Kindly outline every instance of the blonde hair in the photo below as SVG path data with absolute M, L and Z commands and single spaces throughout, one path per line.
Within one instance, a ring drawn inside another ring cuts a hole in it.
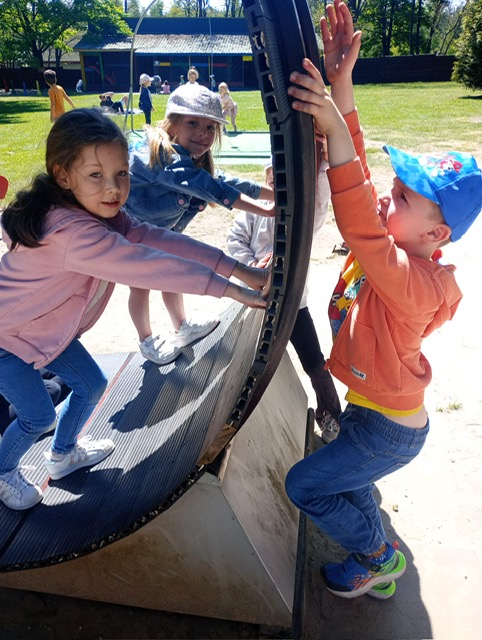
M 220 82 L 218 86 L 218 91 L 221 91 L 219 90 L 224 89 L 229 96 L 230 92 L 227 83 L 223 82 Z
M 188 78 L 191 76 L 194 76 L 196 81 L 199 77 L 199 73 L 195 67 L 190 67 L 187 74 Z
M 149 166 L 152 168 L 157 164 L 163 167 L 172 161 L 172 156 L 175 151 L 173 145 L 175 142 L 175 133 L 177 128 L 184 118 L 189 118 L 189 115 L 181 114 L 171 114 L 158 123 L 156 127 L 147 126 L 146 129 L 148 137 L 150 154 Z M 196 168 L 203 169 L 214 177 L 215 169 L 212 148 L 219 149 L 222 141 L 222 129 L 220 123 L 213 121 L 215 125 L 215 135 L 213 147 L 197 158 L 193 158 L 193 163 Z

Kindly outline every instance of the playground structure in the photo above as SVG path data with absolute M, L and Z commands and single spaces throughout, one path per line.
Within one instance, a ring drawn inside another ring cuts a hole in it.
M 306 397 L 284 351 L 297 313 L 308 268 L 313 222 L 315 168 L 314 133 L 311 118 L 291 110 L 286 90 L 289 73 L 306 56 L 318 62 L 318 52 L 306 0 L 293 0 L 280 6 L 276 1 L 243 0 L 270 136 L 276 196 L 276 217 L 271 291 L 266 312 L 247 311 L 235 303 L 226 311 L 218 328 L 208 338 L 193 346 L 173 365 L 160 369 L 132 354 L 99 357 L 110 378 L 109 387 L 87 427 L 94 438 L 110 436 L 117 444 L 114 454 L 97 466 L 52 483 L 45 474 L 40 461 L 46 442 L 38 442 L 25 460 L 38 468 L 32 480 L 44 486 L 46 499 L 34 509 L 21 513 L 0 507 L 0 583 L 4 585 L 148 607 L 290 627 L 296 607 L 297 557 L 299 566 L 298 515 L 284 493 L 283 483 L 288 468 L 304 454 L 307 419 Z M 90 564 L 104 568 L 91 585 Z M 149 578 L 164 587 L 155 589 Z M 200 610 L 196 608 L 202 591 Z

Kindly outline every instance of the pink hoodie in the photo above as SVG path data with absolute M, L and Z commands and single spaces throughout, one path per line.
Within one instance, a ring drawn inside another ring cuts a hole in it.
M 41 246 L 37 248 L 18 247 L 3 256 L 0 265 L 0 347 L 16 355 L 37 368 L 44 367 L 61 353 L 71 341 L 93 326 L 103 312 L 116 283 L 147 289 L 208 295 L 219 298 L 223 296 L 236 262 L 220 250 L 177 233 L 140 222 L 121 211 L 111 220 L 98 218 L 83 210 L 58 208 L 50 211 L 46 218 L 45 233 Z M 10 240 L 4 231 L 4 241 L 10 246 Z

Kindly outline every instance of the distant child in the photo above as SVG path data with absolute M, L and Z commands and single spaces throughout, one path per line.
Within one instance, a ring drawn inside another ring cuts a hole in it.
M 431 377 L 431 368 L 421 349 L 423 339 L 453 317 L 462 295 L 455 279 L 453 265 L 444 266 L 437 261 L 442 245 L 459 240 L 475 220 L 482 208 L 482 174 L 473 157 L 465 153 L 410 154 L 385 146 L 395 172 L 392 189 L 378 197 L 367 168 L 365 148 L 353 96 L 352 73 L 360 47 L 361 32 L 354 32 L 350 11 L 340 0 L 334 0 L 334 5 L 326 5 L 330 29 L 324 17 L 320 23 L 324 46 L 324 68 L 332 89 L 329 94 L 317 69 L 307 58 L 301 64 L 306 73 L 292 72 L 288 92 L 293 99 L 293 109 L 313 115 L 317 131 L 327 134 L 330 188 L 336 221 L 342 236 L 351 250 L 333 296 L 329 314 L 335 342 L 328 362 L 331 372 L 348 387 L 347 407 L 340 417 L 340 434 L 334 441 L 296 464 L 287 474 L 286 489 L 290 498 L 315 524 L 350 553 L 344 562 L 325 564 L 322 572 L 329 591 L 344 598 L 353 598 L 366 593 L 385 600 L 395 593 L 395 580 L 403 574 L 407 565 L 404 555 L 388 541 L 373 493 L 374 482 L 410 462 L 419 453 L 428 435 L 429 421 L 423 395 Z
M 193 67 L 190 67 L 187 74 L 189 84 L 198 84 L 199 74 L 199 73 L 196 68 L 197 67 L 191 66 Z
M 211 91 L 215 92 L 216 90 L 216 84 L 215 75 L 213 74 L 212 73 L 209 77 L 210 81 L 210 85 Z
M 180 77 L 179 86 L 181 86 L 185 84 L 185 80 L 184 75 L 181 74 Z
M 140 85 L 139 108 L 143 112 L 145 116 L 145 120 L 146 124 L 151 125 L 151 114 L 155 109 L 153 105 L 151 91 L 150 93 L 149 88 L 153 81 L 153 78 L 144 73 L 140 75 L 139 83 Z
M 165 80 L 162 85 L 162 93 L 165 94 L 170 94 L 170 86 L 168 81 L 166 80 Z
M 128 96 L 124 95 L 120 100 L 113 101 L 114 92 L 110 91 L 111 92 L 105 92 L 99 95 L 100 103 L 100 107 L 108 109 L 112 112 L 118 114 L 124 114 L 127 109 L 128 103 Z
M 219 95 L 220 101 L 221 99 L 223 118 L 230 118 L 232 126 L 235 132 L 237 131 L 236 118 L 238 111 L 238 107 L 237 103 L 232 100 L 228 86 L 225 82 L 221 82 L 218 86 Z
M 50 100 L 50 120 L 53 124 L 61 115 L 65 113 L 65 101 L 74 109 L 75 105 L 62 87 L 57 84 L 56 72 L 53 70 L 46 70 L 43 75 L 46 83 L 49 87 L 48 93 Z
M 259 203 L 257 197 L 273 200 L 272 190 L 255 182 L 227 176 L 220 172 L 215 172 L 212 150 L 213 145 L 220 145 L 221 125 L 225 122 L 218 96 L 201 85 L 188 83 L 172 92 L 167 102 L 165 119 L 155 128 L 148 128 L 148 144 L 130 153 L 131 191 L 126 206 L 130 214 L 158 226 L 181 232 L 195 216 L 211 203 L 228 208 L 237 208 L 261 215 L 274 215 L 274 204 Z M 131 316 L 138 333 L 140 350 L 144 357 L 160 365 L 168 364 L 180 356 L 181 348 L 213 332 L 219 321 L 218 317 L 199 323 L 187 320 L 182 295 L 167 291 L 163 291 L 163 299 L 175 330 L 173 340 L 165 340 L 153 335 L 149 315 L 149 290 L 131 289 L 129 304 Z
M 290 338 L 305 372 L 309 377 L 316 395 L 317 403 L 315 416 L 321 431 L 323 441 L 329 443 L 337 436 L 339 430 L 337 420 L 341 411 L 341 405 L 330 372 L 325 369 L 325 360 L 308 306 L 308 288 L 305 282 L 301 303 Z M 274 217 L 263 217 L 240 211 L 236 217 L 228 233 L 227 240 L 228 253 L 234 258 L 250 266 L 265 268 L 272 256 L 275 224 Z M 323 148 L 320 143 L 318 148 L 320 152 L 318 162 L 318 171 L 314 218 L 314 237 L 318 234 L 327 217 L 330 194 L 328 180 L 326 174 L 327 162 L 322 155 Z M 266 167 L 266 182 L 273 189 L 274 181 L 272 161 Z
M 9 250 L 0 261 L 0 393 L 16 408 L 18 416 L 7 428 L 0 441 L 0 501 L 13 510 L 29 509 L 43 499 L 41 488 L 27 480 L 21 468 L 21 460 L 42 433 L 48 431 L 57 420 L 51 447 L 44 455 L 44 463 L 52 480 L 57 480 L 81 468 L 97 464 L 113 452 L 114 444 L 110 439 L 96 440 L 78 437 L 106 388 L 106 376 L 78 338 L 97 321 L 106 307 L 116 282 L 131 286 L 231 298 L 253 307 L 265 307 L 262 291 L 269 277 L 267 270 L 252 269 L 236 262 L 218 249 L 184 236 L 131 218 L 123 208 L 129 192 L 129 168 L 127 142 L 119 127 L 98 109 L 75 109 L 60 117 L 50 131 L 46 145 L 46 172 L 37 176 L 28 190 L 20 192 L 2 215 L 3 238 Z M 73 390 L 63 405 L 58 417 L 40 374 L 42 366 L 58 376 Z M 230 276 L 239 278 L 253 288 L 247 289 L 229 281 Z

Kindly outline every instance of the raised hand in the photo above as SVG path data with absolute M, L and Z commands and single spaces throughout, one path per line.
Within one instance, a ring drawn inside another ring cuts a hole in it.
M 331 84 L 347 79 L 351 81 L 351 75 L 359 53 L 361 42 L 361 31 L 354 31 L 353 21 L 348 7 L 340 0 L 334 0 L 334 4 L 329 4 L 326 9 L 327 17 L 321 17 L 320 25 L 324 48 L 324 65 L 326 76 Z

